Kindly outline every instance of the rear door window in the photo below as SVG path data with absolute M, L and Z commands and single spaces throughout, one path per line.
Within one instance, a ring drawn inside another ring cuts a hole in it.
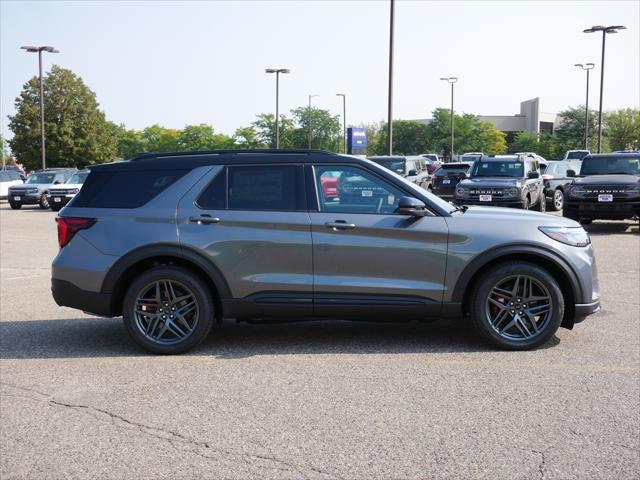
M 244 210 L 295 211 L 305 209 L 304 194 L 304 184 L 302 168 L 296 165 L 261 165 L 257 166 L 235 166 L 227 168 L 227 205 L 229 209 Z

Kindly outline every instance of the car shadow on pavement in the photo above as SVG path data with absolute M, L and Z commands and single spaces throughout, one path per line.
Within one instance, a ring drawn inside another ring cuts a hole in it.
M 637 222 L 632 223 L 626 222 L 609 222 L 599 221 L 588 225 L 583 225 L 583 228 L 591 235 L 607 235 L 619 233 L 623 233 L 640 234 Z
M 191 356 L 210 356 L 221 359 L 235 359 L 266 355 L 366 354 L 448 353 L 459 352 L 490 352 L 494 350 L 482 342 L 467 322 L 441 320 L 433 323 L 409 322 L 377 322 L 321 321 L 251 324 L 228 321 L 219 327 L 199 346 L 184 355 Z M 130 340 L 120 319 L 93 318 L 9 321 L 0 322 L 0 359 L 37 359 L 145 356 L 149 354 L 137 346 Z M 555 335 L 543 348 L 549 348 L 558 344 L 560 340 Z

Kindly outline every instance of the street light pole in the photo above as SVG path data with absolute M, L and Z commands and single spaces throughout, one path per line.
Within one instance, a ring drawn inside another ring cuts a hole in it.
M 311 98 L 313 97 L 317 97 L 318 95 L 313 94 L 309 94 L 308 97 L 308 148 L 311 149 L 312 143 L 312 129 L 311 110 Z
M 42 170 L 46 168 L 45 138 L 45 126 L 44 121 L 45 117 L 44 110 L 44 92 L 43 85 L 42 62 L 42 52 L 56 53 L 60 52 L 51 46 L 42 46 L 38 47 L 34 46 L 22 46 L 21 49 L 23 49 L 30 53 L 38 53 L 39 71 L 39 85 L 40 107 L 40 124 L 41 144 L 41 148 Z
M 585 135 L 584 133 L 585 149 L 588 150 L 589 148 L 588 139 L 589 117 L 589 78 L 590 70 L 594 68 L 594 63 L 588 63 L 584 64 L 575 64 L 574 66 L 578 67 L 586 71 L 586 90 L 585 113 Z
M 454 119 L 454 84 L 458 81 L 458 77 L 444 77 L 439 79 L 445 81 L 446 81 L 450 84 L 451 88 L 451 162 L 454 162 L 454 126 L 455 128 Z
M 387 155 L 392 156 L 392 135 L 393 131 L 392 122 L 393 92 L 393 68 L 394 36 L 394 10 L 395 0 L 390 0 L 390 27 L 389 50 L 389 69 L 388 90 L 388 113 L 387 136 Z
M 343 153 L 347 153 L 347 131 L 346 108 L 346 94 L 342 93 L 337 93 L 336 96 L 338 96 L 342 97 L 343 103 Z
M 598 120 L 598 153 L 601 153 L 602 139 L 602 120 L 603 90 L 604 75 L 605 53 L 605 46 L 606 34 L 618 33 L 618 30 L 626 29 L 625 26 L 618 25 L 616 26 L 594 26 L 588 29 L 583 30 L 584 33 L 589 33 L 602 32 L 602 44 L 601 67 L 600 92 Z
M 276 149 L 280 148 L 279 147 L 279 74 L 281 73 L 286 74 L 291 73 L 289 69 L 282 68 L 274 69 L 270 68 L 265 70 L 266 73 L 276 73 L 276 108 L 275 119 L 276 141 Z

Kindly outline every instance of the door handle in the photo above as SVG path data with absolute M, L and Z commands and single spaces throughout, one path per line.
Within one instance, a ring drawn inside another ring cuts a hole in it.
M 356 225 L 352 223 L 348 223 L 342 220 L 338 220 L 334 222 L 327 222 L 325 223 L 325 227 L 334 229 L 335 230 L 343 230 L 352 229 L 356 228 Z
M 211 216 L 207 214 L 202 214 L 204 215 L 196 216 L 192 216 L 188 219 L 191 223 L 204 224 L 215 224 L 220 222 L 220 218 L 215 217 L 211 217 Z

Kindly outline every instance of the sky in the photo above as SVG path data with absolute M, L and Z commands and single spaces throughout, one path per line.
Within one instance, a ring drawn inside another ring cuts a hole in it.
M 94 92 L 108 120 L 139 130 L 156 123 L 169 128 L 182 128 L 188 124 L 210 123 L 218 132 L 232 134 L 236 128 L 249 125 L 258 113 L 275 111 L 275 77 L 264 73 L 266 67 L 290 68 L 292 73 L 280 77 L 280 112 L 308 104 L 308 94 L 317 94 L 312 104 L 341 115 L 343 102 L 335 93 L 346 93 L 347 120 L 350 125 L 387 119 L 389 1 L 158 1 L 102 2 L 80 1 L 0 1 L 0 128 L 5 138 L 11 138 L 7 116 L 14 114 L 14 102 L 26 80 L 37 73 L 37 56 L 19 49 L 23 45 L 52 45 L 61 51 L 57 54 L 45 54 L 44 67 L 48 71 L 53 63 L 76 72 Z M 540 96 L 541 111 L 553 113 L 585 102 L 585 74 L 573 64 L 594 62 L 589 103 L 597 108 L 600 71 L 601 35 L 581 33 L 591 25 L 625 25 L 628 29 L 606 38 L 604 110 L 640 106 L 640 2 L 636 1 L 472 1 L 397 1 L 395 12 L 394 119 L 427 119 L 436 107 L 449 107 L 450 89 L 439 77 L 457 75 L 454 110 L 481 115 L 509 115 L 518 113 L 520 101 Z

